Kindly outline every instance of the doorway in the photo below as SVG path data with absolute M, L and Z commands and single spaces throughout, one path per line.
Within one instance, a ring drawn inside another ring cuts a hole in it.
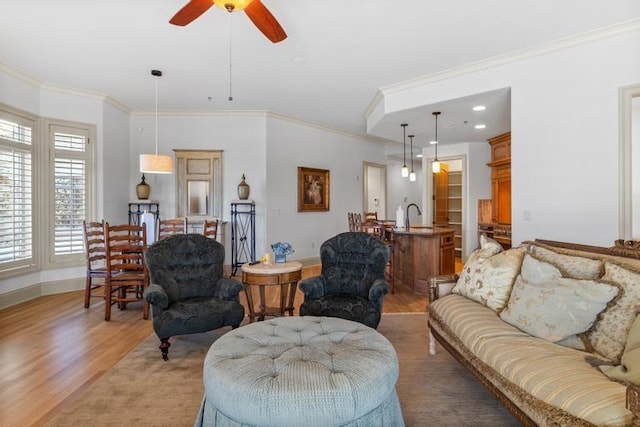
M 387 165 L 368 162 L 363 162 L 362 183 L 363 181 L 363 212 L 377 212 L 377 219 L 387 219 L 386 207 L 387 201 Z
M 453 157 L 449 158 L 441 158 L 441 172 L 437 174 L 429 174 L 433 178 L 427 178 L 430 197 L 427 199 L 432 201 L 431 212 L 431 221 L 434 226 L 450 228 L 454 230 L 454 238 L 455 256 L 457 260 L 461 258 L 464 252 L 464 237 L 466 228 L 465 219 L 465 211 L 464 164 L 464 157 Z M 427 170 L 431 170 L 430 166 Z

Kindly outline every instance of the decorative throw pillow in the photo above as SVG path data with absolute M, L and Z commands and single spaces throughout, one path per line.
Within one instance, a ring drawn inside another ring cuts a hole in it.
M 603 261 L 577 256 L 572 256 L 558 253 L 540 246 L 533 244 L 531 248 L 532 253 L 537 259 L 554 265 L 561 271 L 563 276 L 575 279 L 595 280 L 601 278 L 603 271 Z
M 601 314 L 591 330 L 585 335 L 593 349 L 618 365 L 625 348 L 625 344 L 636 315 L 640 312 L 640 273 L 633 272 L 608 261 L 605 265 L 605 276 L 601 279 L 605 282 L 617 285 L 622 290 L 620 295 L 616 300 L 613 305 Z
M 527 254 L 524 258 L 520 274 L 514 285 L 506 308 L 500 313 L 500 317 L 508 323 L 534 336 L 553 342 L 561 341 L 572 335 L 583 332 L 590 328 L 597 316 L 618 293 L 618 287 L 593 281 L 563 278 L 561 273 L 555 266 L 538 260 Z
M 640 386 L 640 316 L 636 316 L 630 329 L 628 339 L 621 360 L 620 366 L 611 366 L 603 365 L 599 366 L 603 373 L 612 379 L 635 384 Z
M 453 291 L 480 303 L 497 312 L 503 309 L 507 302 L 515 279 L 519 273 L 525 251 L 524 247 L 505 251 L 486 258 L 479 256 L 471 263 L 467 262 Z

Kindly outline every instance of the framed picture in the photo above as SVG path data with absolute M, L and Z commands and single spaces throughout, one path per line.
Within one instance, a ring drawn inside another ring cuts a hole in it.
M 298 167 L 298 212 L 310 212 L 329 211 L 330 207 L 330 171 L 328 170 L 303 167 Z

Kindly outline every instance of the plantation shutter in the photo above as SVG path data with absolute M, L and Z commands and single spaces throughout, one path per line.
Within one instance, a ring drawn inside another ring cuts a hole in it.
M 53 237 L 54 257 L 84 253 L 83 222 L 86 218 L 87 210 L 87 185 L 88 181 L 87 166 L 89 159 L 87 145 L 89 140 L 87 132 L 82 129 L 74 129 L 55 125 L 51 127 L 54 149 L 54 174 L 53 181 L 54 187 L 53 196 L 54 216 Z
M 34 122 L 2 111 L 0 117 L 0 270 L 8 270 L 33 264 L 33 180 L 32 165 L 33 153 L 32 134 Z

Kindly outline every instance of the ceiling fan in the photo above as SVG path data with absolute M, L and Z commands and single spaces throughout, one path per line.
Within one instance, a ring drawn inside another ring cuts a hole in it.
M 169 21 L 172 25 L 185 26 L 195 20 L 215 4 L 229 12 L 244 10 L 248 17 L 261 32 L 273 43 L 277 43 L 287 38 L 286 33 L 272 14 L 259 0 L 190 0 L 187 4 L 180 9 Z

